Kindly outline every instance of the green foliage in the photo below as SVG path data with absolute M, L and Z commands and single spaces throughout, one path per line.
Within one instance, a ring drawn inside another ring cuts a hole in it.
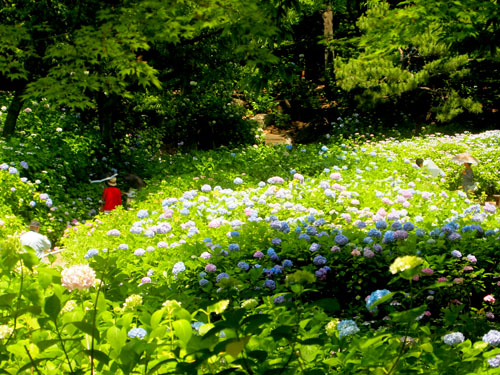
M 419 1 L 408 4 L 403 1 L 392 8 L 387 1 L 369 1 L 367 13 L 359 19 L 358 24 L 363 33 L 358 43 L 359 55 L 351 58 L 336 58 L 335 73 L 341 88 L 353 92 L 362 105 L 369 105 L 386 102 L 403 102 L 408 100 L 421 111 L 432 112 L 437 120 L 443 122 L 449 121 L 466 111 L 472 113 L 480 113 L 483 105 L 472 95 L 462 90 L 461 85 L 470 73 L 469 65 L 472 58 L 479 56 L 489 58 L 480 52 L 480 42 L 476 48 L 464 48 L 464 40 L 471 37 L 476 37 L 481 29 L 492 21 L 487 12 L 492 3 L 486 0 L 483 7 L 472 7 L 481 11 L 477 12 L 472 11 L 466 18 L 463 10 L 472 5 L 467 2 L 435 2 Z M 464 29 L 457 28 L 451 14 L 464 16 Z M 410 98 L 400 98 L 405 93 L 412 93 Z M 495 33 L 492 28 L 488 32 Z

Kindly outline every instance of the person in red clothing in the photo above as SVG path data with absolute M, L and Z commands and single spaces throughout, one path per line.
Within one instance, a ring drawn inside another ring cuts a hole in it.
M 104 189 L 102 198 L 103 198 L 104 203 L 101 209 L 104 213 L 108 213 L 112 211 L 117 206 L 122 204 L 121 192 L 120 189 L 116 187 L 117 183 L 116 182 L 116 177 L 113 177 L 107 181 L 108 186 Z

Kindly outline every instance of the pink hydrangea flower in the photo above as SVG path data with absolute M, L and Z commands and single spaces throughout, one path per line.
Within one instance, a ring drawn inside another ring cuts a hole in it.
M 208 272 L 215 272 L 217 268 L 216 267 L 214 264 L 207 264 L 205 267 L 205 271 Z
M 447 278 L 445 277 L 441 277 L 437 279 L 437 282 L 441 282 L 439 283 L 443 282 L 447 282 Z
M 495 303 L 496 300 L 495 299 L 493 295 L 489 294 L 490 295 L 486 295 L 483 299 L 485 302 L 494 303 Z
M 265 255 L 260 251 L 256 251 L 253 255 L 254 258 L 261 258 Z
M 330 178 L 338 181 L 341 180 L 341 174 L 339 172 L 335 172 L 330 174 Z
M 96 280 L 96 275 L 94 270 L 90 266 L 86 265 L 75 265 L 65 269 L 61 273 L 61 284 L 69 290 L 70 292 L 75 289 L 81 290 L 88 289 L 93 286 Z
M 353 249 L 351 253 L 352 256 L 360 256 L 361 254 L 361 252 L 357 249 Z
M 423 273 L 430 276 L 431 275 L 435 272 L 430 268 L 425 268 L 421 270 L 422 272 Z

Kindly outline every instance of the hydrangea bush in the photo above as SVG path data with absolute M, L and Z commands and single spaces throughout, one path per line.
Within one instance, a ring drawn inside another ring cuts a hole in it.
M 78 224 L 63 238 L 62 266 L 41 264 L 29 253 L 20 252 L 13 240 L 2 248 L 2 286 L 8 302 L 0 306 L 3 316 L 1 366 L 13 373 L 62 371 L 70 373 L 80 371 L 108 374 L 149 373 L 195 374 L 200 373 L 270 374 L 275 373 L 368 373 L 393 374 L 409 371 L 425 373 L 495 373 L 498 360 L 498 279 L 499 209 L 449 189 L 448 180 L 435 179 L 416 169 L 408 158 L 417 152 L 414 144 L 384 143 L 357 145 L 353 143 L 271 148 L 277 157 L 275 165 L 251 174 L 252 166 L 235 175 L 233 162 L 259 153 L 253 149 L 224 154 L 215 162 L 201 153 L 194 164 L 193 156 L 179 155 L 171 165 L 170 174 L 191 157 L 186 169 L 198 164 L 190 179 L 160 178 L 136 206 Z M 476 137 L 458 137 L 457 152 L 465 138 L 475 142 L 491 142 L 496 133 Z M 447 159 L 446 174 L 459 170 Z M 279 174 L 278 164 L 286 165 L 289 172 Z M 210 169 L 227 163 L 229 171 Z

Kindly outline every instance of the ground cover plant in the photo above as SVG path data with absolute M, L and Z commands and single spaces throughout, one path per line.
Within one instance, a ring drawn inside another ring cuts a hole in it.
M 466 134 L 449 137 L 436 135 L 405 141 L 366 142 L 360 135 L 348 140 L 325 139 L 325 145 L 257 147 L 176 155 L 159 163 L 158 177 L 128 211 L 121 209 L 69 227 L 62 241 L 62 259 L 50 258 L 51 264 L 39 263 L 31 252 L 22 252 L 14 235 L 2 241 L 0 368 L 7 374 L 37 372 L 123 374 L 236 373 L 247 374 L 398 373 L 498 373 L 500 333 L 498 329 L 499 247 L 499 208 L 456 190 L 460 167 L 450 162 L 454 152 L 471 151 L 482 163 L 474 169 L 478 180 L 498 188 L 499 175 L 494 169 L 500 136 L 497 131 L 478 135 Z M 36 195 L 36 183 L 22 182 L 11 166 L 0 171 L 3 186 L 13 184 L 20 189 L 10 194 Z M 436 179 L 413 167 L 414 158 L 431 156 L 447 175 Z M 3 220 L 1 228 L 7 234 L 20 229 L 21 223 Z

